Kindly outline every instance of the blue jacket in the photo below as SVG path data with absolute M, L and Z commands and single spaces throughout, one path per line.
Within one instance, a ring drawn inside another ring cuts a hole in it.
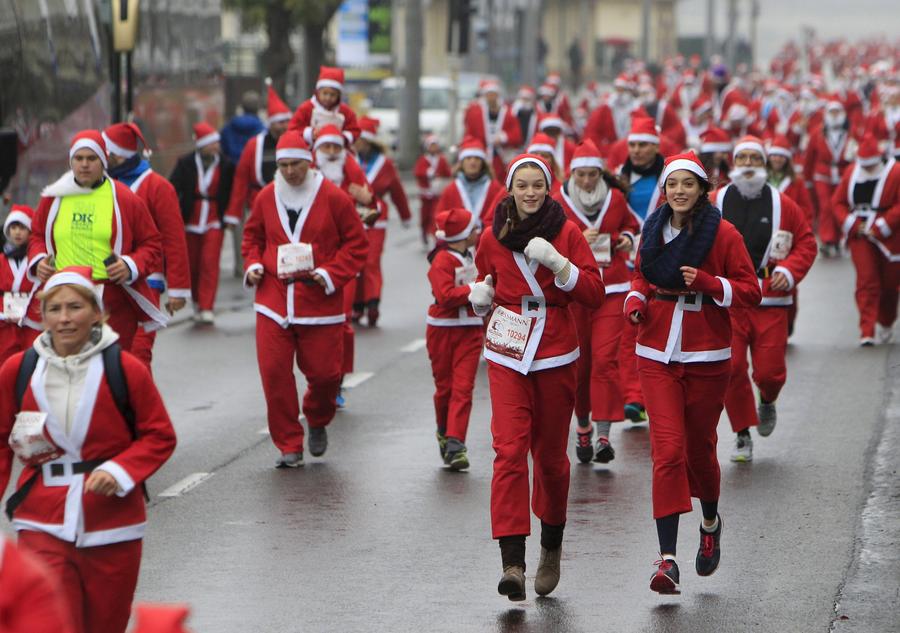
M 220 131 L 222 152 L 234 163 L 238 164 L 243 148 L 250 139 L 266 129 L 265 125 L 256 115 L 244 114 L 233 117 Z

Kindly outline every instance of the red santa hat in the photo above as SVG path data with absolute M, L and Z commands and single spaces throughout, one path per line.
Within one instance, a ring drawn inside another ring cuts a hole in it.
M 871 167 L 880 163 L 883 159 L 883 153 L 879 145 L 878 139 L 871 133 L 866 133 L 863 137 L 859 145 L 857 152 L 857 161 L 860 166 L 865 167 Z
M 435 222 L 437 229 L 435 233 L 435 238 L 448 242 L 454 242 L 466 239 L 478 225 L 478 218 L 464 208 L 453 208 L 440 212 L 435 218 Z
M 426 149 L 430 147 L 431 145 L 436 144 L 440 147 L 441 144 L 440 139 L 436 134 L 430 133 L 425 136 L 423 140 L 423 144 Z
M 707 94 L 701 94 L 694 102 L 691 106 L 691 111 L 692 115 L 695 119 L 705 113 L 712 110 L 713 104 L 710 98 Z
M 517 98 L 522 99 L 532 99 L 535 97 L 536 93 L 533 87 L 529 85 L 522 85 L 519 89 L 517 94 Z
M 557 87 L 557 88 L 561 86 L 562 80 L 561 76 L 559 72 L 552 72 L 547 75 L 545 82 L 550 85 Z
M 826 95 L 826 99 L 825 110 L 838 110 L 845 111 L 845 106 L 843 101 L 837 93 Z
M 331 143 L 339 145 L 343 147 L 346 140 L 336 125 L 332 124 L 328 124 L 319 129 L 318 133 L 315 138 L 313 149 L 318 149 L 322 144 Z
M 538 123 L 538 129 L 541 131 L 554 127 L 560 129 L 561 131 L 566 129 L 566 125 L 562 118 L 557 114 L 553 113 L 546 113 L 539 116 Z
M 88 289 L 92 292 L 100 309 L 103 310 L 102 293 L 100 288 L 96 287 L 92 280 L 93 269 L 89 266 L 69 266 L 57 272 L 51 276 L 43 286 L 44 293 L 48 292 L 54 288 L 65 285 L 73 285 Z
M 701 133 L 701 142 L 700 153 L 731 152 L 733 146 L 730 135 L 726 131 L 716 127 L 712 127 Z
M 3 229 L 4 235 L 9 239 L 9 229 L 13 223 L 18 223 L 26 227 L 29 231 L 31 230 L 34 211 L 30 206 L 25 205 L 13 204 L 4 222 Z
M 627 138 L 628 142 L 645 142 L 659 145 L 660 141 L 659 132 L 653 119 L 648 117 L 632 117 L 632 122 L 631 129 Z
M 579 144 L 574 151 L 572 159 L 570 163 L 570 170 L 574 171 L 577 168 L 596 168 L 603 169 L 605 165 L 601 153 L 595 144 L 589 138 Z
M 361 117 L 358 122 L 361 132 L 359 137 L 372 142 L 378 142 L 378 130 L 381 122 L 377 119 L 369 117 Z
M 663 184 L 671 174 L 677 171 L 684 170 L 689 171 L 697 176 L 705 182 L 709 182 L 708 176 L 702 164 L 696 155 L 690 152 L 674 155 L 666 159 L 663 172 L 661 178 Z
M 277 122 L 290 120 L 292 116 L 292 112 L 286 104 L 277 93 L 273 86 L 271 78 L 267 77 L 264 82 L 267 86 L 267 115 L 269 123 L 273 123 Z
M 188 606 L 172 605 L 154 605 L 140 604 L 135 607 L 134 612 L 135 626 L 131 633 L 189 633 L 184 625 L 190 612 Z
M 767 149 L 768 156 L 778 155 L 779 156 L 783 156 L 789 159 L 793 158 L 793 149 L 786 135 L 782 134 L 778 134 L 771 140 Z
M 554 154 L 556 150 L 556 140 L 544 133 L 537 133 L 533 135 L 531 142 L 527 148 L 527 153 L 544 152 Z
M 613 83 L 614 88 L 621 88 L 630 90 L 634 90 L 636 86 L 634 81 L 632 77 L 626 73 L 622 73 L 617 76 Z
M 95 153 L 99 158 L 104 168 L 104 170 L 108 168 L 108 159 L 106 145 L 102 135 L 98 130 L 83 130 L 75 135 L 72 140 L 69 151 L 70 162 L 76 152 L 82 149 L 89 149 Z
M 486 148 L 483 142 L 480 139 L 470 136 L 465 137 L 460 145 L 458 160 L 461 161 L 466 158 L 473 157 L 481 158 L 483 161 L 488 162 Z
M 545 159 L 537 155 L 529 153 L 518 155 L 509 166 L 505 183 L 507 190 L 511 190 L 512 182 L 515 172 L 521 167 L 529 164 L 537 167 L 543 172 L 548 190 L 550 189 L 552 182 L 552 176 L 550 168 Z
M 723 115 L 723 121 L 728 122 L 732 122 L 743 121 L 748 117 L 750 110 L 749 104 L 745 98 L 738 96 L 734 100 Z
M 320 66 L 319 75 L 315 86 L 316 90 L 326 87 L 335 89 L 339 91 L 343 92 L 344 88 L 344 71 L 342 68 L 334 67 Z
M 108 153 L 113 154 L 126 159 L 130 158 L 137 154 L 140 148 L 138 143 L 147 148 L 147 144 L 138 126 L 133 123 L 117 123 L 108 127 L 102 132 L 102 136 L 105 142 Z
M 195 148 L 198 150 L 209 145 L 220 141 L 220 136 L 216 129 L 206 122 L 200 121 L 193 126 L 193 135 L 195 142 Z
M 543 83 L 538 90 L 538 94 L 543 97 L 553 97 L 557 91 L 556 87 L 551 84 L 547 83 Z
M 491 78 L 484 78 L 479 81 L 479 94 L 484 95 L 490 92 L 493 92 L 499 94 L 501 93 L 501 87 L 499 81 L 495 79 Z
M 754 151 L 760 153 L 765 161 L 767 157 L 766 150 L 762 140 L 758 137 L 751 135 L 746 135 L 738 140 L 734 147 L 732 155 L 733 159 L 742 151 Z
M 308 145 L 300 132 L 296 130 L 290 130 L 281 135 L 276 146 L 276 161 L 284 159 L 299 159 L 312 162 L 313 157 Z

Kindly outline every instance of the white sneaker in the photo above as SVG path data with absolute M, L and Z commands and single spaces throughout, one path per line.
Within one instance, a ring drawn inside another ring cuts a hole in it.
M 205 324 L 213 324 L 215 320 L 215 316 L 213 311 L 209 310 L 202 310 L 199 314 L 198 322 Z
M 738 435 L 735 441 L 735 446 L 732 451 L 731 457 L 731 461 L 735 462 L 744 463 L 751 462 L 753 458 L 753 445 L 752 438 Z
M 872 337 L 861 337 L 859 341 L 859 347 L 871 347 L 875 345 L 875 339 Z
M 889 327 L 886 327 L 876 322 L 875 339 L 878 344 L 885 344 L 890 343 L 893 337 L 893 328 Z

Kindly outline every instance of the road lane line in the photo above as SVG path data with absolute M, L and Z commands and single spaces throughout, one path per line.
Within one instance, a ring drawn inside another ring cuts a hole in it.
M 372 377 L 375 373 L 371 372 L 351 372 L 353 373 L 346 374 L 343 381 L 342 386 L 347 389 L 353 389 Z
M 411 353 L 416 352 L 426 347 L 426 339 L 420 338 L 421 339 L 416 339 L 401 348 L 401 352 Z
M 174 497 L 178 497 L 186 493 L 196 487 L 201 483 L 212 476 L 212 473 L 193 473 L 162 492 L 157 496 L 167 498 Z

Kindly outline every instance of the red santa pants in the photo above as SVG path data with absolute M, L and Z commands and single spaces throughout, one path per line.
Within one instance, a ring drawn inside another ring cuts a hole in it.
M 203 234 L 190 232 L 186 233 L 191 279 L 191 288 L 192 300 L 196 303 L 199 310 L 214 310 L 216 296 L 219 280 L 221 252 L 225 232 L 219 228 L 210 228 Z
M 654 519 L 692 511 L 691 496 L 706 501 L 718 501 L 720 492 L 720 472 L 716 453 L 717 437 L 716 429 L 723 405 L 730 374 L 730 361 L 703 363 L 674 363 L 666 364 L 639 357 L 637 363 L 650 423 L 651 456 L 653 464 L 652 488 L 653 514 Z
M 18 532 L 18 542 L 22 549 L 39 557 L 57 580 L 71 613 L 71 620 L 75 633 L 124 633 L 128 624 L 141 561 L 142 540 L 136 540 L 94 547 L 77 548 L 73 543 L 63 541 L 43 532 L 24 530 Z
M 273 442 L 282 453 L 300 452 L 303 448 L 304 430 L 299 420 L 300 406 L 293 368 L 294 362 L 306 378 L 308 386 L 303 398 L 303 413 L 310 427 L 326 427 L 334 417 L 341 378 L 343 335 L 343 324 L 319 325 L 295 325 L 284 328 L 268 317 L 257 313 L 256 341 L 258 362 L 267 408 L 268 425 Z
M 832 197 L 835 187 L 825 181 L 815 180 L 814 186 L 818 203 L 817 231 L 819 239 L 824 243 L 828 243 L 837 244 L 840 238 L 840 234 L 836 219 L 832 207 Z
M 444 429 L 445 435 L 465 442 L 472 404 L 472 396 L 477 369 L 482 347 L 482 328 L 478 326 L 445 327 L 428 325 L 426 329 L 426 342 L 435 384 L 434 404 L 438 429 Z
M 732 308 L 730 312 L 732 329 L 731 376 L 725 399 L 725 406 L 733 431 L 737 433 L 759 423 L 754 395 L 749 375 L 748 348 L 752 359 L 752 379 L 759 389 L 761 400 L 774 403 L 785 383 L 787 372 L 785 356 L 787 347 L 789 312 L 787 307 L 774 307 Z
M 885 327 L 891 327 L 897 318 L 898 310 L 898 285 L 900 285 L 900 262 L 890 262 L 881 252 L 875 244 L 864 238 L 855 237 L 847 240 L 852 260 L 856 270 L 856 283 L 855 296 L 859 314 L 860 337 L 874 337 L 876 322 Z
M 383 282 L 381 266 L 381 259 L 386 237 L 386 229 L 372 228 L 366 231 L 369 247 L 365 266 L 358 280 L 355 298 L 356 303 L 367 303 L 371 301 L 380 299 L 382 290 Z
M 0 365 L 16 353 L 23 351 L 31 347 L 35 339 L 40 335 L 41 331 L 27 326 L 19 326 L 14 323 L 5 321 L 0 321 Z
M 492 411 L 491 427 L 495 454 L 491 494 L 492 538 L 530 534 L 528 454 L 530 450 L 534 467 L 531 506 L 536 516 L 550 525 L 561 525 L 566 521 L 567 501 L 570 476 L 570 465 L 567 453 L 569 426 L 574 407 L 576 374 L 575 363 L 524 375 L 489 361 L 488 372 Z
M 638 328 L 624 321 L 620 312 L 620 318 L 623 322 L 620 339 L 619 358 L 620 383 L 625 403 L 637 403 L 644 404 L 644 398 L 642 392 L 641 383 L 638 373 L 638 364 L 635 352 Z
M 132 344 L 139 327 L 139 322 L 150 319 L 139 309 L 129 295 L 118 284 L 106 283 L 103 286 L 103 293 L 102 297 L 105 310 L 109 317 L 107 323 L 119 336 L 118 342 L 121 348 L 126 351 L 132 351 Z M 149 362 L 145 361 L 149 367 Z
M 423 241 L 430 235 L 434 235 L 435 231 L 434 216 L 434 210 L 437 205 L 437 198 L 430 198 L 420 197 L 420 224 Z
M 581 353 L 577 362 L 577 380 L 575 413 L 578 419 L 590 418 L 596 421 L 619 421 L 624 419 L 624 406 L 619 365 L 620 340 L 623 329 L 627 327 L 622 316 L 625 293 L 615 293 L 607 296 L 600 308 L 591 310 L 576 303 L 569 304 L 575 321 Z

